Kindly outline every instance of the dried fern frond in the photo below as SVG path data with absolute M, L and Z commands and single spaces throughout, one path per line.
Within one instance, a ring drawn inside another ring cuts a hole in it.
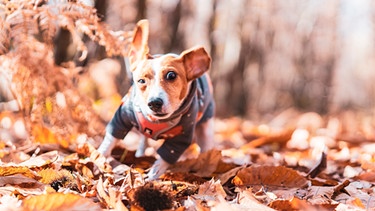
M 62 28 L 68 30 L 71 34 L 77 50 L 82 52 L 82 60 L 87 50 L 83 40 L 83 35 L 87 35 L 90 39 L 105 47 L 108 55 L 125 55 L 132 32 L 116 32 L 109 30 L 105 24 L 101 22 L 94 8 L 73 2 L 68 2 L 56 4 L 47 4 L 43 1 L 14 0 L 16 1 L 3 1 L 5 18 L 0 20 L 0 71 L 10 71 L 13 76 L 13 84 L 16 97 L 25 116 L 28 130 L 32 131 L 33 127 L 39 126 L 53 132 L 57 141 L 68 143 L 70 148 L 78 135 L 83 133 L 90 137 L 96 136 L 104 131 L 104 124 L 92 107 L 92 102 L 85 96 L 79 93 L 72 80 L 73 74 L 78 69 L 73 65 L 64 68 L 54 64 L 53 44 L 58 30 Z M 31 140 L 35 140 L 39 138 L 32 135 Z
M 40 32 L 44 42 L 45 42 L 48 44 L 52 44 L 52 42 L 56 34 L 57 30 L 57 26 L 56 19 L 57 19 L 56 15 L 51 12 L 48 8 L 42 7 L 41 7 L 38 13 L 37 19 Z
M 100 45 L 104 46 L 109 56 L 122 55 L 126 55 L 128 43 L 132 34 L 129 32 L 114 32 L 108 29 L 98 16 L 95 9 L 89 6 L 82 4 L 73 2 L 69 2 L 54 4 L 41 4 L 45 1 L 33 1 L 19 0 L 5 3 L 5 23 L 9 25 L 10 33 L 8 37 L 13 45 L 9 47 L 3 44 L 4 48 L 17 48 L 21 45 L 27 45 L 26 41 L 30 38 L 38 38 L 50 46 L 55 37 L 59 27 L 67 29 L 71 34 L 78 51 L 82 52 L 82 60 L 87 51 L 86 47 L 83 41 L 83 34 L 87 35 L 89 38 Z M 1 36 L 6 38 L 6 34 Z M 2 32 L 2 34 L 7 32 Z
M 9 32 L 9 26 L 2 20 L 4 19 L 0 19 L 0 55 L 2 55 L 8 52 L 9 50 L 10 45 Z
M 15 46 L 22 45 L 25 41 L 27 39 L 30 37 L 34 36 L 39 33 L 38 26 L 38 25 L 35 18 L 37 12 L 33 10 L 29 10 L 19 9 L 17 10 L 6 17 L 6 21 L 9 25 L 10 29 L 10 36 L 13 41 L 12 40 L 12 45 Z

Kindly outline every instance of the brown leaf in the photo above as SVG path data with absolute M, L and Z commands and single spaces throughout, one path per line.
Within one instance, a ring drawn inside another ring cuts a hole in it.
M 38 188 L 43 189 L 44 185 L 40 183 L 36 180 L 25 176 L 21 174 L 14 174 L 16 175 L 4 176 L 0 177 L 0 186 L 11 185 L 15 185 L 19 187 L 32 188 Z
M 313 167 L 307 175 L 308 175 L 312 178 L 314 178 L 319 174 L 326 169 L 327 165 L 327 156 L 325 152 L 322 152 L 321 158 L 319 160 L 315 167 Z
M 271 202 L 268 206 L 274 209 L 279 210 L 304 210 L 315 211 L 328 210 L 330 209 L 325 209 L 322 207 L 320 207 L 312 205 L 305 200 L 303 200 L 299 199 L 295 197 L 290 200 L 280 199 Z
M 75 194 L 70 193 L 66 194 L 62 193 L 53 193 L 51 194 L 47 194 L 36 196 L 32 196 L 28 198 L 23 201 L 22 206 L 25 210 L 56 210 L 63 211 L 80 210 L 100 211 L 102 210 L 99 205 L 88 199 Z
M 237 174 L 232 181 L 235 185 L 240 186 L 255 186 L 259 187 L 264 186 L 274 189 L 281 188 L 300 188 L 304 187 L 308 185 L 308 181 L 302 176 L 298 174 L 295 170 L 281 166 L 252 166 L 247 168 L 241 169 Z
M 204 177 L 211 176 L 216 170 L 218 165 L 221 160 L 222 156 L 221 157 L 221 152 L 217 150 L 211 150 L 200 154 L 198 158 L 196 159 L 191 159 L 176 163 L 176 164 L 169 168 L 173 172 L 192 172 L 196 174 L 198 176 Z
M 237 175 L 237 172 L 245 167 L 241 166 L 239 167 L 237 167 L 230 170 L 222 174 L 218 175 L 218 179 L 220 180 L 222 184 L 224 184 L 230 179 Z
M 169 172 L 164 174 L 163 174 L 160 178 L 166 181 L 182 181 L 190 183 L 198 184 L 202 184 L 205 182 L 207 182 L 208 181 L 200 177 L 190 173 L 179 172 L 173 173 Z
M 211 180 L 199 186 L 199 190 L 197 195 L 194 196 L 197 198 L 199 198 L 199 196 L 203 198 L 211 197 L 212 199 L 216 199 L 220 197 L 224 199 L 226 196 L 226 194 L 222 186 L 221 185 L 219 180 L 214 181 L 214 179 L 211 179 Z
M 293 133 L 294 129 L 295 128 L 288 128 L 290 129 L 283 130 L 283 131 L 272 134 L 270 134 L 267 136 L 258 138 L 242 146 L 241 145 L 241 150 L 245 151 L 245 152 L 253 148 L 255 148 L 266 144 L 275 143 L 279 143 L 283 144 L 287 142 L 291 137 Z
M 56 161 L 58 157 L 58 151 L 52 151 L 45 153 L 35 157 L 31 157 L 31 158 L 19 164 L 19 166 L 36 167 L 42 167 L 46 165 L 48 165 Z
M 335 191 L 335 188 L 333 187 L 312 186 L 311 186 L 309 189 L 309 193 L 307 194 L 306 198 L 308 201 L 310 203 L 314 205 L 319 204 L 317 205 L 326 204 L 331 204 L 332 202 L 332 197 Z
M 77 148 L 77 153 L 83 156 L 85 156 L 89 157 L 92 162 L 96 165 L 97 165 L 101 172 L 112 172 L 112 167 L 106 162 L 106 158 L 97 151 L 92 145 L 88 143 L 83 143 L 85 144 L 81 145 Z
M 6 176 L 18 174 L 21 174 L 27 177 L 35 179 L 39 179 L 39 176 L 33 171 L 27 167 L 23 166 L 0 166 L 0 176 Z
M 251 191 L 252 190 L 247 189 L 241 190 L 240 190 L 238 194 L 238 203 L 240 207 L 237 208 L 243 208 L 240 210 L 250 210 L 269 211 L 274 209 L 268 207 L 268 206 L 261 204 L 253 195 Z

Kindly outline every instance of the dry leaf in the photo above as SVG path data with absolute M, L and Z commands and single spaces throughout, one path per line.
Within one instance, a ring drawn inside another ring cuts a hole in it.
M 0 176 L 6 176 L 18 174 L 21 174 L 27 177 L 35 179 L 39 179 L 39 176 L 33 171 L 27 167 L 23 166 L 0 166 Z
M 220 151 L 216 150 L 211 150 L 200 154 L 198 158 L 196 159 L 191 159 L 179 162 L 178 162 L 169 169 L 173 172 L 191 172 L 198 176 L 202 177 L 206 177 L 210 176 L 215 172 L 220 161 L 222 157 Z
M 322 152 L 321 158 L 320 158 L 315 167 L 313 167 L 307 175 L 308 175 L 312 178 L 314 178 L 324 170 L 326 169 L 327 165 L 327 156 L 325 152 Z
M 240 206 L 238 207 L 242 209 L 240 210 L 250 210 L 269 211 L 274 209 L 268 207 L 268 206 L 261 204 L 253 195 L 251 190 L 247 189 L 241 190 L 241 188 L 238 194 L 238 202 L 237 202 Z
M 335 203 L 332 201 L 332 197 L 335 191 L 335 188 L 333 187 L 315 186 L 311 186 L 309 189 L 309 193 L 307 194 L 305 198 L 306 198 L 308 202 L 314 205 L 319 204 L 317 205 L 326 204 L 330 204 Z
M 0 179 L 0 186 L 13 185 L 23 188 L 36 188 L 43 189 L 44 187 L 45 186 L 36 180 L 25 176 L 21 174 L 14 174 L 16 175 L 5 176 L 1 176 Z
M 223 198 L 223 200 L 226 196 L 226 194 L 222 186 L 221 185 L 220 180 L 213 181 L 215 180 L 213 179 L 199 186 L 198 194 L 193 196 L 196 198 L 198 198 L 202 200 L 207 200 L 209 199 L 214 200 L 218 200 L 219 198 Z
M 19 164 L 19 166 L 34 167 L 42 167 L 46 165 L 48 165 L 54 162 L 58 159 L 58 151 L 52 151 L 45 153 L 35 157 L 31 157 L 31 158 Z
M 281 166 L 250 166 L 250 167 L 239 170 L 237 174 L 232 181 L 234 185 L 241 186 L 250 186 L 259 187 L 264 186 L 268 188 L 276 189 L 281 188 L 300 188 L 308 186 L 308 181 L 300 175 L 295 170 Z
M 299 199 L 295 197 L 289 200 L 281 199 L 279 199 L 274 201 L 269 204 L 268 206 L 277 210 L 300 210 L 317 211 L 328 210 L 330 209 L 325 209 L 322 207 L 312 205 L 305 200 L 303 200 Z
M 83 143 L 85 144 L 81 145 L 77 148 L 77 153 L 81 155 L 89 157 L 92 162 L 96 165 L 97 165 L 101 172 L 105 172 L 109 173 L 112 172 L 112 167 L 106 162 L 106 158 L 97 151 L 92 145 L 88 143 Z
M 100 211 L 102 210 L 99 205 L 88 199 L 78 195 L 69 193 L 68 194 L 60 193 L 50 193 L 52 194 L 47 194 L 36 196 L 32 196 L 28 198 L 23 201 L 22 206 L 25 210 L 42 210 L 46 211 L 51 210 L 67 211 L 80 210 Z

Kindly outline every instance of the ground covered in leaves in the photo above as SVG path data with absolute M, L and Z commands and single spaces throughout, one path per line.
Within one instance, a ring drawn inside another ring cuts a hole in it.
M 68 147 L 46 141 L 39 143 L 35 140 L 17 145 L 18 142 L 5 141 L 3 131 L 0 146 L 0 210 L 7 210 L 194 210 L 371 210 L 375 210 L 374 190 L 375 166 L 373 137 L 365 131 L 366 123 L 359 127 L 350 129 L 358 131 L 357 136 L 351 136 L 348 130 L 343 127 L 344 118 L 324 118 L 314 113 L 297 114 L 287 111 L 265 124 L 254 124 L 253 122 L 237 118 L 216 121 L 216 149 L 202 154 L 198 153 L 198 148 L 195 144 L 187 150 L 182 159 L 158 180 L 149 182 L 145 178 L 145 174 L 155 159 L 155 148 L 161 143 L 152 141 L 146 152 L 148 156 L 136 158 L 133 153 L 139 138 L 135 133 L 114 149 L 110 158 L 106 159 L 96 151 L 95 142 L 84 134 L 77 136 L 73 145 Z M 14 113 L 2 113 L 0 118 L 1 128 L 8 131 L 22 128 Z M 289 120 L 289 127 L 280 122 Z M 346 117 L 355 117 L 348 113 Z

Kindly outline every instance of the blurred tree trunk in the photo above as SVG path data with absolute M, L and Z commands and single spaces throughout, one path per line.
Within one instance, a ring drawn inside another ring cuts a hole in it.
M 338 35 L 337 62 L 335 69 L 333 92 L 332 99 L 332 111 L 351 108 L 362 109 L 368 110 L 374 108 L 374 99 L 375 87 L 374 85 L 375 73 L 374 69 L 375 65 L 374 61 L 375 56 L 374 47 L 374 20 L 373 16 L 375 4 L 370 0 L 353 1 L 349 0 L 341 0 L 340 11 L 339 10 L 337 31 Z

